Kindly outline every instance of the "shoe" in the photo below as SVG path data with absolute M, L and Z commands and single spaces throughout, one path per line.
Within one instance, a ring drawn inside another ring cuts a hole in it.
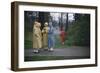
M 64 42 L 61 44 L 64 45 Z
M 35 53 L 39 53 L 39 51 L 37 50 L 32 51 Z
M 48 51 L 48 48 L 44 48 L 44 51 Z
M 50 48 L 49 51 L 51 51 L 51 52 L 55 50 L 52 48 Z

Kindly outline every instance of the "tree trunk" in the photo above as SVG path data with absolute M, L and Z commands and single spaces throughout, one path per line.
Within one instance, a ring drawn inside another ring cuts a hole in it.
M 66 15 L 66 25 L 65 28 L 66 26 L 65 31 L 69 30 L 68 29 L 68 12 Z

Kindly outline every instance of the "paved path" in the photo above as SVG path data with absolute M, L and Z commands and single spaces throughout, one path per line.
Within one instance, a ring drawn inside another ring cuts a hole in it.
M 89 57 L 90 53 L 90 49 L 86 47 L 70 47 L 72 48 L 60 49 L 54 49 L 54 51 L 52 52 L 46 51 L 42 49 L 41 49 L 40 53 L 36 54 L 37 53 L 34 53 L 32 48 L 30 49 L 26 49 L 25 52 L 25 57 L 38 56 L 60 56 L 73 57 Z

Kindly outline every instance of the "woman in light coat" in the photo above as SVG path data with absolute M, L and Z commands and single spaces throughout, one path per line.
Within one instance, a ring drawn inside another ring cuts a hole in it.
M 33 48 L 35 53 L 38 53 L 40 48 L 42 47 L 42 36 L 40 28 L 41 24 L 39 22 L 35 21 L 33 29 Z
M 43 47 L 45 50 L 48 49 L 48 27 L 49 29 L 48 24 L 49 23 L 45 22 L 44 27 L 42 30 L 43 40 L 42 38 Z

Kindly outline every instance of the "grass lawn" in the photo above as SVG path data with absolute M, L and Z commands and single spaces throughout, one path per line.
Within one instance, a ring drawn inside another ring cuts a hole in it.
M 27 61 L 38 61 L 51 60 L 62 60 L 66 57 L 62 56 L 34 56 L 30 57 L 26 57 L 24 58 L 26 62 Z

